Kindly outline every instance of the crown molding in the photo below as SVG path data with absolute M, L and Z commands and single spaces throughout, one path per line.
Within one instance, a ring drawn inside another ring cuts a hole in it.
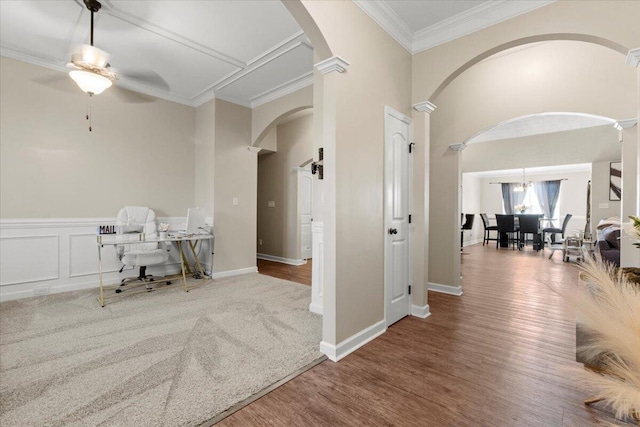
M 412 54 L 420 52 L 491 26 L 503 21 L 513 18 L 554 2 L 556 0 L 529 0 L 517 1 L 501 0 L 483 3 L 466 11 L 415 33 L 412 46 Z
M 417 103 L 413 105 L 413 108 L 417 111 L 421 112 L 425 112 L 429 114 L 431 113 L 437 108 L 436 105 L 428 101 L 424 101 L 424 102 Z
M 263 149 L 260 147 L 252 146 L 248 146 L 247 149 L 252 153 L 258 153 Z
M 640 64 L 640 48 L 635 48 L 637 49 L 633 49 L 629 50 L 626 60 L 627 64 L 633 67 L 638 67 Z
M 251 99 L 251 107 L 254 108 L 304 88 L 313 85 L 313 72 L 309 72 L 309 73 L 264 92 Z
M 408 51 L 412 54 L 412 46 L 414 37 L 414 33 L 411 29 L 395 12 L 385 1 L 353 0 L 354 3 L 382 28 L 395 40 Z
M 637 118 L 630 118 L 632 119 L 627 119 L 619 120 L 614 123 L 614 127 L 619 131 L 621 131 L 624 129 L 628 129 L 633 127 L 637 124 L 638 120 Z
M 239 105 L 244 107 L 251 108 L 251 104 L 249 101 L 230 95 L 217 92 L 215 96 L 216 99 L 220 99 L 225 101 Z
M 327 74 L 331 72 L 336 71 L 343 73 L 345 72 L 350 64 L 349 62 L 339 56 L 333 56 L 333 57 L 326 59 L 315 64 L 314 66 L 317 70 L 323 74 Z

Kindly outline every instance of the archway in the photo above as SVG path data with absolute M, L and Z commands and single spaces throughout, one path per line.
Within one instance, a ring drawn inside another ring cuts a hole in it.
M 438 191 L 432 191 L 431 201 L 433 222 L 431 227 L 430 246 L 440 248 L 430 256 L 430 282 L 452 286 L 460 291 L 460 260 L 455 255 L 459 250 L 459 229 L 461 170 L 461 154 L 448 148 L 465 149 L 465 142 L 483 130 L 515 117 L 547 111 L 572 111 L 622 119 L 636 116 L 638 105 L 634 94 L 636 86 L 636 70 L 627 66 L 620 54 L 623 48 L 612 49 L 611 43 L 595 39 L 579 40 L 558 34 L 554 36 L 564 36 L 562 40 L 543 40 L 532 37 L 505 44 L 475 57 L 457 70 L 440 84 L 437 100 L 438 109 L 431 114 L 431 174 L 447 178 L 438 182 Z M 525 41 L 529 44 L 538 43 L 525 50 L 503 51 L 508 46 L 521 46 Z M 594 68 L 592 61 L 600 61 Z M 489 52 L 495 56 L 485 56 Z

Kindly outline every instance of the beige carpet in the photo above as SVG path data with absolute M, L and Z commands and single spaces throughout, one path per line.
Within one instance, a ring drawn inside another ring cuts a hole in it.
M 103 309 L 96 302 L 97 290 L 81 291 L 0 303 L 0 422 L 1 426 L 192 426 L 206 422 L 224 410 L 316 360 L 322 356 L 318 349 L 321 338 L 321 317 L 309 312 L 310 287 L 258 274 L 247 275 L 214 280 L 185 293 L 177 282 L 169 289 L 111 299 Z

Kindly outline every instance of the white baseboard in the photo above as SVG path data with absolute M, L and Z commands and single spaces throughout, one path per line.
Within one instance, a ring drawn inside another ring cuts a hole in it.
M 483 241 L 482 239 L 475 239 L 477 240 L 473 240 L 465 242 L 463 244 L 464 247 L 474 245 L 480 243 L 484 242 Z
M 429 282 L 428 285 L 428 290 L 431 291 L 452 295 L 459 296 L 463 295 L 462 286 L 456 286 L 446 285 Z
M 212 274 L 212 278 L 215 279 L 234 276 L 252 273 L 258 273 L 257 267 L 249 267 L 247 268 L 239 269 L 220 272 L 214 273 Z
M 428 317 L 431 315 L 430 310 L 430 308 L 428 304 L 427 304 L 423 306 L 412 305 L 411 308 L 411 315 L 417 317 L 418 317 L 423 319 Z
M 307 263 L 307 260 L 301 259 L 295 260 L 297 259 L 292 259 L 275 256 L 270 255 L 266 254 L 257 253 L 257 258 L 259 259 L 276 262 L 297 266 L 304 265 Z
M 386 332 L 386 325 L 383 319 L 346 339 L 336 345 L 329 344 L 324 341 L 320 342 L 320 351 L 328 357 L 332 361 L 337 362 L 359 348 Z
M 309 306 L 309 311 L 316 314 L 323 315 L 323 308 L 322 306 L 317 304 L 311 303 Z

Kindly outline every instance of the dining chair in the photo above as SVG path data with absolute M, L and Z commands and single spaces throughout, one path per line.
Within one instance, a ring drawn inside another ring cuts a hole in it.
M 572 216 L 572 214 L 566 214 L 565 219 L 564 217 L 562 228 L 549 227 L 542 230 L 542 238 L 543 244 L 546 244 L 546 234 L 551 234 L 551 243 L 555 243 L 555 234 L 561 233 L 562 238 L 564 241 L 566 230 L 568 223 Z
M 471 230 L 473 226 L 475 215 L 476 214 L 464 214 L 465 218 L 465 222 L 464 223 L 461 227 L 461 235 L 460 244 L 461 250 L 462 252 L 463 244 L 464 230 Z
M 515 224 L 515 216 L 513 215 L 496 214 L 497 228 L 499 237 L 496 243 L 496 249 L 498 249 L 501 235 L 506 235 L 507 239 L 507 242 L 511 241 L 512 243 L 513 249 L 515 249 L 516 242 L 520 239 L 518 239 L 519 232 L 517 227 Z
M 540 221 L 541 215 L 519 215 L 519 227 L 520 243 L 521 247 L 526 246 L 526 237 L 528 234 L 532 234 L 533 248 L 534 250 L 539 251 L 542 245 L 542 232 L 540 228 Z
M 490 241 L 494 240 L 499 241 L 497 233 L 495 239 L 491 239 L 490 236 L 490 232 L 493 231 L 498 231 L 498 229 L 496 225 L 490 225 L 490 223 L 488 217 L 486 213 L 481 213 L 480 215 L 483 222 L 484 229 L 483 246 Z

